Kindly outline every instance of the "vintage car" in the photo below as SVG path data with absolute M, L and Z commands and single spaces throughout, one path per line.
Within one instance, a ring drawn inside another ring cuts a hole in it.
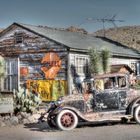
M 48 112 L 48 116 L 47 120 L 49 125 L 52 127 L 56 126 L 57 127 L 62 130 L 70 130 L 75 128 L 79 124 L 90 123 L 94 124 L 110 121 L 132 120 L 135 120 L 139 125 L 140 123 L 140 91 L 136 90 L 130 88 L 128 75 L 116 73 L 114 74 L 106 74 L 94 77 L 93 79 L 89 79 L 84 81 L 85 88 L 84 89 L 84 93 L 82 94 L 75 94 L 69 95 L 56 102 L 50 104 L 50 105 L 47 112 Z

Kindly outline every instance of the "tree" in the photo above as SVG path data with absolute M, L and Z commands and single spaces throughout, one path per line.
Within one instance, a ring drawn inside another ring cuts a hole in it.
M 101 53 L 100 53 L 96 50 L 92 48 L 90 50 L 89 48 L 89 53 L 88 53 L 90 57 L 90 67 L 91 73 L 95 75 L 98 74 L 106 73 L 110 72 L 110 68 L 109 59 L 111 55 L 110 54 L 109 50 L 106 49 L 101 51 Z
M 102 62 L 103 72 L 106 73 L 110 72 L 110 66 L 109 59 L 111 56 L 109 50 L 105 49 L 106 50 L 102 50 L 101 55 Z
M 101 63 L 101 58 L 98 52 L 96 51 L 98 50 L 92 49 L 89 50 L 90 62 L 90 69 L 91 73 L 96 75 L 97 74 L 101 74 L 102 73 L 102 69 L 101 65 L 100 61 Z

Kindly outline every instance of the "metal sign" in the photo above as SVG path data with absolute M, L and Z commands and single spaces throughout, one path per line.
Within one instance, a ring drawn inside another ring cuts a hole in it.
M 0 94 L 0 114 L 5 113 L 13 113 L 14 109 L 13 103 L 14 103 L 13 99 L 13 95 L 9 94 Z

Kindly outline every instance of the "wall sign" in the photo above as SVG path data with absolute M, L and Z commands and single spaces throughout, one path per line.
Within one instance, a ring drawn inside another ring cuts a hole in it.
M 58 98 L 66 95 L 67 91 L 67 82 L 64 80 L 28 80 L 27 83 L 27 87 L 30 91 L 36 93 L 34 94 L 39 94 L 43 102 L 44 101 L 54 101 L 58 100 Z
M 13 103 L 14 103 L 13 99 L 13 95 L 9 94 L 0 94 L 0 114 L 5 113 L 13 113 L 14 109 Z
M 51 78 L 49 79 L 54 79 L 61 68 L 62 60 L 61 62 L 60 58 L 57 53 L 54 53 L 50 52 L 52 53 L 47 53 L 43 58 L 41 62 L 41 63 L 45 65 L 41 67 L 41 70 L 44 72 L 45 76 L 46 79 Z

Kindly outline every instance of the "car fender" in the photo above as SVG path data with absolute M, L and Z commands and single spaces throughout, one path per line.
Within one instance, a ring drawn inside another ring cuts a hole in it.
M 127 111 L 127 114 L 129 114 L 133 115 L 134 111 L 135 108 L 140 105 L 140 97 L 139 97 L 135 99 L 129 104 Z
M 86 119 L 83 114 L 83 113 L 78 110 L 77 108 L 69 106 L 61 106 L 57 108 L 53 111 L 53 114 L 57 115 L 58 114 L 63 110 L 70 110 L 74 112 L 79 118 L 86 121 L 91 121 L 87 119 Z

